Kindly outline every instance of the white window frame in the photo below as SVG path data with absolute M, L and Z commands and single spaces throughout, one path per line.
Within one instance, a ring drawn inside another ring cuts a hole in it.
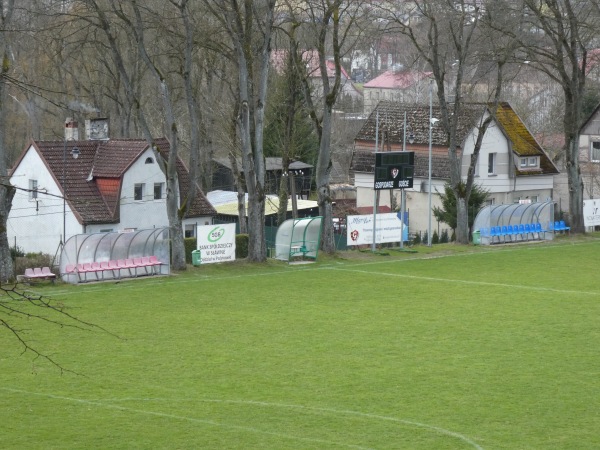
M 134 201 L 143 201 L 145 192 L 145 184 L 143 183 L 137 183 L 135 184 L 134 185 Z
M 590 144 L 590 160 L 591 162 L 600 163 L 600 141 L 592 141 Z
M 37 200 L 38 196 L 38 180 L 36 179 L 29 179 L 29 199 L 32 200 Z
M 520 160 L 520 167 L 522 168 L 526 168 L 528 165 L 528 157 L 521 157 Z
M 496 175 L 497 157 L 497 153 L 489 153 L 488 156 L 488 175 Z

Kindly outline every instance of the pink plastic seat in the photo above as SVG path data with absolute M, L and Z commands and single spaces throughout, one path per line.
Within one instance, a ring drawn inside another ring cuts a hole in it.
M 108 261 L 101 261 L 99 264 L 99 269 L 102 275 L 103 280 L 104 278 L 104 273 L 111 270 L 109 266 Z
M 41 270 L 42 275 L 47 278 L 55 278 L 56 276 L 50 269 L 49 267 L 43 267 Z
M 125 265 L 128 270 L 129 270 L 130 274 L 130 275 L 137 276 L 137 265 L 135 264 L 133 259 L 128 258 L 128 259 L 125 260 Z M 133 268 L 133 273 L 132 271 Z
M 108 269 L 113 271 L 113 276 L 114 277 L 120 278 L 120 268 L 117 261 L 115 260 L 112 260 L 108 261 Z

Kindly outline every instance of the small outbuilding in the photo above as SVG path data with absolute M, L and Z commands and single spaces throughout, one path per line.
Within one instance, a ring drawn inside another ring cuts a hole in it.
M 79 234 L 69 238 L 62 249 L 59 266 L 63 281 L 74 284 L 89 281 L 97 281 L 135 277 L 143 275 L 168 275 L 170 271 L 170 248 L 169 227 L 157 228 L 124 232 L 115 232 L 84 234 Z
M 489 205 L 481 209 L 475 218 L 473 227 L 474 233 L 474 242 L 486 245 L 497 243 L 539 240 L 552 240 L 554 236 L 554 204 L 551 200 L 546 202 L 521 203 L 494 205 Z
M 275 259 L 289 261 L 296 257 L 310 258 L 316 261 L 320 241 L 322 226 L 322 216 L 297 219 L 293 219 L 287 220 L 280 225 L 277 231 L 275 245 Z

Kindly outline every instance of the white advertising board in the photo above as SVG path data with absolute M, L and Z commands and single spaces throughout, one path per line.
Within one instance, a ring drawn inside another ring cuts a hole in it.
M 596 226 L 600 226 L 600 199 L 592 199 L 588 200 L 583 200 L 584 226 L 589 227 Z
M 376 214 L 376 243 L 387 243 L 400 242 L 403 236 L 405 242 L 408 240 L 408 227 L 404 225 L 396 213 Z M 347 246 L 358 245 L 367 245 L 373 243 L 373 215 L 362 215 L 358 216 L 347 216 Z
M 235 260 L 235 248 L 236 224 L 221 224 L 219 225 L 197 226 L 197 250 L 200 250 L 201 264 L 226 262 Z

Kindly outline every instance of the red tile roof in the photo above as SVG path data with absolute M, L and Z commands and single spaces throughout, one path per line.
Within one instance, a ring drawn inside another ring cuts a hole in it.
M 119 201 L 122 177 L 125 172 L 148 147 L 145 140 L 116 139 L 107 141 L 35 141 L 31 143 L 62 190 L 67 201 L 80 223 L 87 224 L 115 223 L 119 221 Z M 217 214 L 198 186 L 198 193 L 186 217 L 211 216 Z M 181 194 L 188 192 L 190 185 L 189 172 L 180 158 L 177 163 Z M 168 154 L 170 147 L 168 142 L 165 138 L 155 140 L 164 158 Z M 78 159 L 71 158 L 72 148 L 78 148 L 80 152 Z
M 404 71 L 386 71 L 377 77 L 364 84 L 364 88 L 400 89 L 405 89 L 413 86 L 420 81 L 431 76 L 432 72 Z

